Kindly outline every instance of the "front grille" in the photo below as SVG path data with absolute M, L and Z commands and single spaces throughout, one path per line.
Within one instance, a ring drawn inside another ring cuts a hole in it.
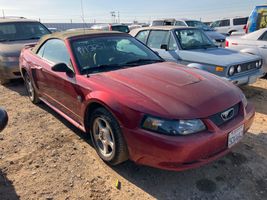
M 240 103 L 239 103 L 235 105 L 234 106 L 227 109 L 223 111 L 209 117 L 209 118 L 212 122 L 218 126 L 220 126 L 232 120 L 238 115 L 240 107 Z M 222 114 L 227 111 L 231 109 L 233 109 L 233 116 L 230 118 L 226 120 L 222 118 Z
M 256 68 L 256 62 L 254 62 L 256 61 L 252 62 L 241 64 L 241 70 L 242 68 L 241 72 L 248 71 Z

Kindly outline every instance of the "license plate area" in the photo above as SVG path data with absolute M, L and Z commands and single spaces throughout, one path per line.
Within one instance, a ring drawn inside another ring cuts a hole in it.
M 243 125 L 238 128 L 229 133 L 228 138 L 228 148 L 230 148 L 236 144 L 243 138 L 244 132 L 244 125 Z

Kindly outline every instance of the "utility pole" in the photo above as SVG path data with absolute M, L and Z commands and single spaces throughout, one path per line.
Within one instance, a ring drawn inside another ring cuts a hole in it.
M 111 15 L 112 23 L 115 23 L 116 21 L 116 15 L 115 11 L 111 11 L 110 13 Z
M 2 11 L 3 18 L 5 18 L 5 13 L 3 8 Z
M 118 23 L 120 23 L 120 13 L 121 12 L 117 11 L 118 15 Z

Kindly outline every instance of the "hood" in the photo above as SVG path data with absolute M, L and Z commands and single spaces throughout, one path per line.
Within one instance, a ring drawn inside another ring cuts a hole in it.
M 260 59 L 260 57 L 253 55 L 241 53 L 237 51 L 232 50 L 223 48 L 207 48 L 209 49 L 188 50 L 183 50 L 179 51 L 179 57 L 183 60 L 189 62 L 193 62 L 206 64 L 223 66 L 227 66 L 240 64 L 254 61 Z
M 193 69 L 172 63 L 164 62 L 166 63 L 160 63 L 142 66 L 102 73 L 92 75 L 87 79 L 101 86 L 101 90 L 105 90 L 112 94 L 121 104 L 139 112 L 156 116 L 175 119 L 182 119 L 203 118 L 224 110 L 234 105 L 240 101 L 240 93 L 236 87 L 229 83 L 220 79 L 213 75 L 196 69 Z
M 223 35 L 215 31 L 205 31 L 205 32 L 211 39 L 218 40 L 225 40 L 226 36 Z
M 37 42 L 37 40 L 25 40 L 21 41 L 17 41 L 5 42 L 0 42 L 0 55 L 2 56 L 19 57 L 21 51 L 26 44 L 33 43 Z

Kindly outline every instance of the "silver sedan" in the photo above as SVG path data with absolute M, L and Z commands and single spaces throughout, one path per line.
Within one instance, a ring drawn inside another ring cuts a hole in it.
M 266 74 L 267 72 L 267 28 L 265 28 L 254 32 L 247 34 L 243 36 L 232 36 L 227 38 L 226 41 L 226 48 L 228 48 L 240 51 L 244 53 L 247 53 L 257 55 L 262 57 L 263 61 L 263 68 Z

